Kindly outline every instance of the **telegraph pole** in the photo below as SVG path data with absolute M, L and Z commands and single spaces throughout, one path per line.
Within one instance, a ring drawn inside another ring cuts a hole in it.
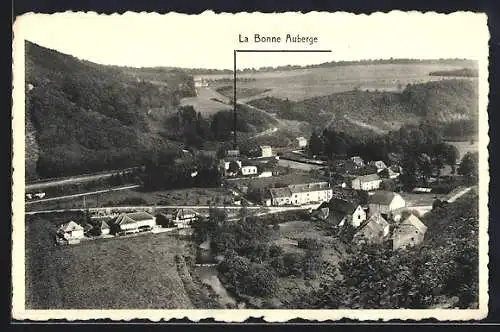
M 234 138 L 233 147 L 235 149 L 237 149 L 237 137 L 236 130 L 237 124 L 236 103 L 236 81 L 237 77 L 236 72 L 236 56 L 237 52 L 235 49 L 233 52 L 233 62 L 234 66 L 233 71 L 233 140 Z

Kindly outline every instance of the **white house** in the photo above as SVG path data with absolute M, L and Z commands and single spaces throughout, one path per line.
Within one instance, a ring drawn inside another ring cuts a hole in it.
M 268 195 L 265 199 L 265 205 L 270 206 L 270 205 L 274 206 L 278 206 L 287 205 L 291 204 L 291 192 L 290 188 L 286 187 L 281 187 L 283 188 L 270 188 L 268 191 Z
M 358 156 L 354 156 L 349 159 L 358 167 L 362 167 L 365 166 L 364 160 L 360 157 Z
M 58 230 L 57 233 L 58 237 L 64 239 L 67 243 L 71 244 L 80 242 L 80 240 L 84 238 L 84 229 L 82 226 L 71 220 L 71 221 L 61 225 Z
M 386 164 L 381 160 L 377 160 L 379 161 L 370 161 L 369 164 L 371 166 L 373 166 L 377 168 L 377 172 L 379 172 L 387 168 Z
M 115 227 L 115 232 L 121 235 L 136 233 L 145 231 L 149 231 L 156 226 L 156 218 L 152 215 L 146 212 L 142 212 L 127 213 L 123 213 L 119 215 L 116 219 L 113 224 Z
M 198 215 L 195 211 L 188 209 L 178 209 L 174 214 L 174 216 L 173 221 L 177 228 L 186 228 L 190 227 L 191 223 L 196 220 L 197 220 L 198 216 Z
M 298 143 L 299 148 L 305 148 L 307 146 L 308 142 L 306 138 L 302 137 L 297 137 L 296 139 Z
M 271 146 L 265 145 L 261 146 L 260 147 L 260 156 L 263 157 L 271 157 L 273 156 L 273 152 Z
M 386 219 L 394 214 L 399 212 L 404 208 L 406 204 L 404 200 L 401 195 L 393 192 L 383 191 L 378 191 L 368 198 L 368 203 L 369 211 L 370 215 L 380 214 Z
M 349 224 L 356 228 L 360 226 L 366 219 L 366 213 L 360 205 L 341 199 L 336 198 L 332 198 L 328 203 L 323 203 L 319 208 L 328 208 L 327 218 L 334 226 L 339 227 Z
M 376 190 L 380 188 L 380 184 L 382 183 L 382 179 L 377 175 L 379 174 L 368 174 L 370 175 L 359 176 L 352 180 L 351 185 L 352 188 L 358 190 L 362 190 L 367 191 Z
M 256 175 L 258 172 L 257 166 L 253 165 L 245 165 L 241 166 L 241 171 L 242 175 L 247 176 L 252 175 Z

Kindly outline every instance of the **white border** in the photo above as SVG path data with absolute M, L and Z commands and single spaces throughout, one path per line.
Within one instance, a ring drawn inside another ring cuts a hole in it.
M 204 318 L 213 318 L 217 321 L 234 322 L 241 322 L 250 317 L 260 317 L 269 322 L 282 322 L 297 318 L 321 321 L 345 318 L 361 320 L 381 320 L 385 321 L 393 319 L 414 320 L 433 318 L 440 320 L 472 320 L 485 318 L 488 311 L 488 195 L 489 176 L 488 155 L 487 147 L 489 142 L 487 105 L 488 101 L 488 48 L 485 44 L 485 57 L 479 63 L 480 82 L 479 87 L 479 121 L 480 125 L 479 142 L 479 166 L 480 172 L 479 189 L 479 214 L 480 242 L 479 309 L 462 310 L 444 309 L 414 310 L 410 309 L 350 310 L 249 310 L 245 309 L 229 310 L 186 310 L 182 309 L 170 310 L 31 310 L 25 309 L 24 230 L 24 185 L 25 181 L 24 164 L 25 139 L 23 130 L 25 113 L 24 78 L 24 39 L 22 20 L 18 18 L 14 24 L 13 57 L 13 110 L 12 114 L 13 136 L 13 190 L 12 203 L 13 217 L 12 270 L 13 292 L 12 315 L 14 319 L 21 320 L 28 319 L 38 321 L 52 319 L 83 320 L 108 318 L 114 320 L 148 319 L 152 321 L 166 320 L 174 318 L 188 318 L 194 322 Z M 471 15 L 482 15 L 485 24 L 484 31 L 489 36 L 486 24 L 487 18 L 486 14 L 467 13 Z M 305 15 L 329 14 L 313 12 Z M 443 15 L 445 14 L 427 13 L 425 15 Z M 138 15 L 149 15 L 142 13 Z M 173 13 L 171 15 L 182 15 Z

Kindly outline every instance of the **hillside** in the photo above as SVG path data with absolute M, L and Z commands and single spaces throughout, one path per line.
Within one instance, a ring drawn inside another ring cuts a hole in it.
M 276 113 L 278 117 L 291 120 L 307 121 L 313 125 L 321 128 L 328 126 L 337 130 L 362 135 L 369 133 L 383 133 L 387 131 L 396 129 L 404 123 L 415 122 L 425 119 L 438 123 L 445 124 L 463 120 L 475 120 L 478 112 L 478 93 L 477 81 L 454 79 L 408 85 L 402 92 L 374 91 L 355 90 L 311 98 L 296 102 L 272 97 L 268 97 L 252 100 L 249 104 L 272 113 Z
M 27 145 L 26 172 L 27 179 L 69 175 L 100 170 L 121 168 L 140 164 L 145 154 L 152 150 L 175 149 L 176 145 L 171 143 L 160 135 L 161 125 L 169 114 L 174 114 L 181 98 L 195 95 L 192 77 L 177 70 L 167 71 L 153 77 L 151 72 L 134 71 L 126 68 L 99 65 L 26 42 L 26 141 Z

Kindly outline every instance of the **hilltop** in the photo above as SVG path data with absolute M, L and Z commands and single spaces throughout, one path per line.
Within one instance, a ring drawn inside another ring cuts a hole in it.
M 283 119 L 305 121 L 316 127 L 322 128 L 326 127 L 356 135 L 377 134 L 382 134 L 395 129 L 406 123 L 416 123 L 422 120 L 427 120 L 444 126 L 454 122 L 467 120 L 476 121 L 478 111 L 478 89 L 476 80 L 451 79 L 415 84 L 409 84 L 400 92 L 384 91 L 354 90 L 310 98 L 300 101 L 294 101 L 272 97 L 267 97 L 251 100 L 249 104 L 272 113 Z
M 179 71 L 164 72 L 161 77 L 156 79 L 163 84 L 152 84 L 151 72 L 134 72 L 126 68 L 99 65 L 48 49 L 26 41 L 26 171 L 28 179 L 57 176 L 133 166 L 140 164 L 145 153 L 152 150 L 165 149 L 174 149 L 176 146 L 158 134 L 157 124 L 170 114 L 175 113 L 181 98 L 195 95 L 192 77 Z

